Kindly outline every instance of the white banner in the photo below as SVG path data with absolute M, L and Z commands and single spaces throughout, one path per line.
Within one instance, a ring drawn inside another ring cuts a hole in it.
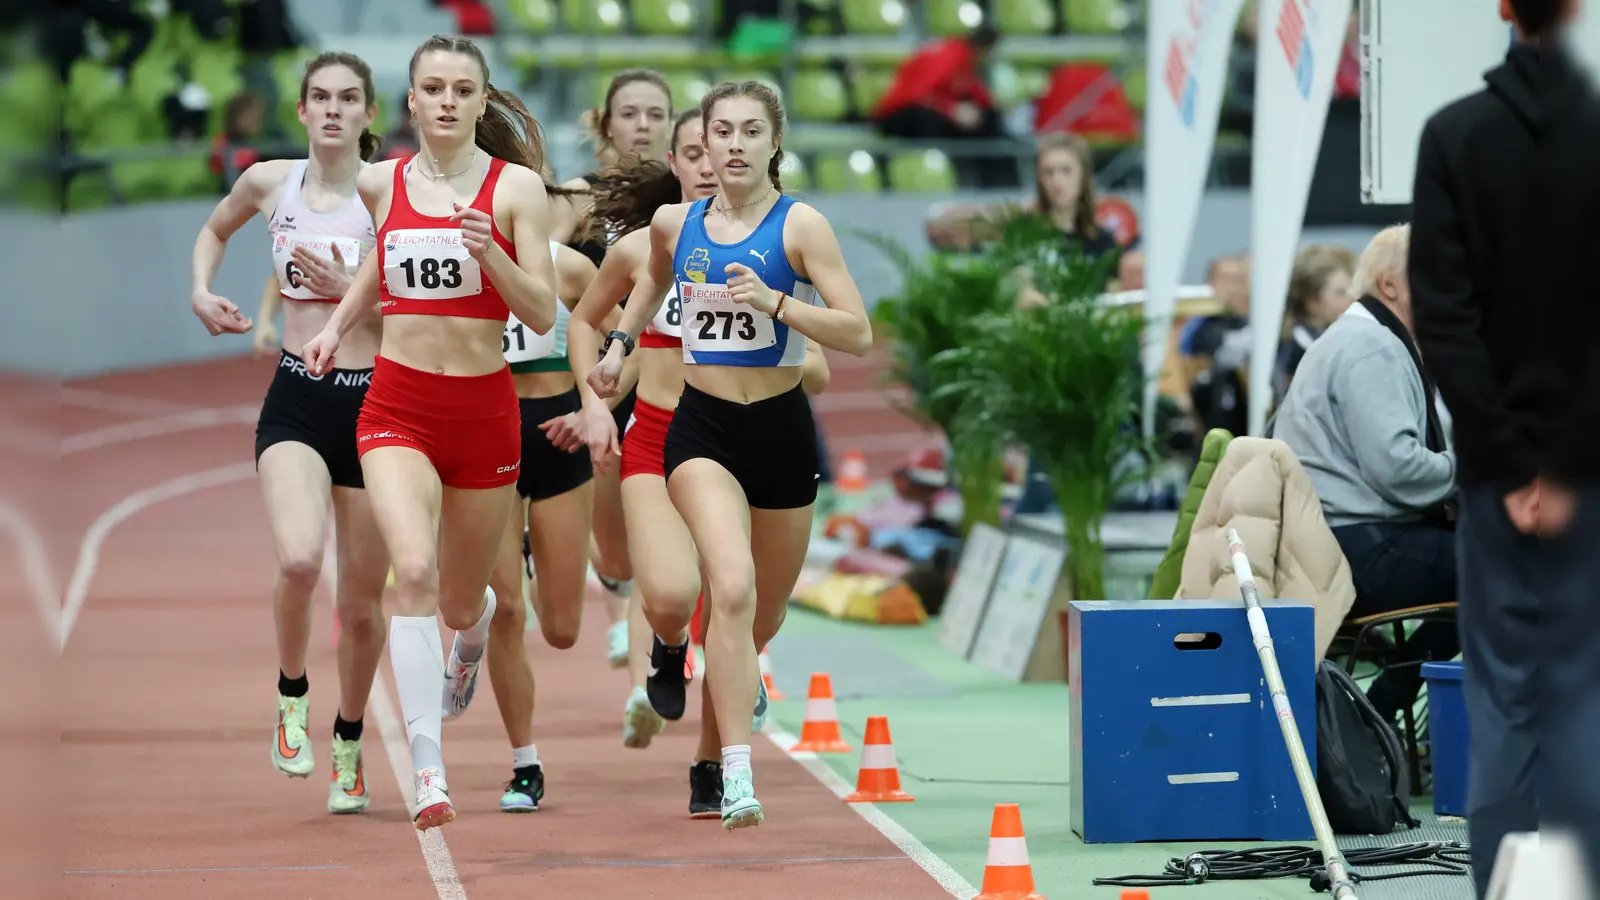
M 1144 404 L 1145 434 L 1153 432 L 1155 400 L 1178 290 L 1209 169 L 1224 88 L 1227 61 L 1243 0 L 1164 0 L 1148 6 L 1147 83 L 1152 86 L 1146 112 L 1145 138 L 1144 279 L 1146 328 L 1143 361 L 1147 377 Z
M 1249 433 L 1261 435 L 1272 396 L 1272 379 L 1290 279 L 1335 78 L 1345 44 L 1352 0 L 1260 0 L 1252 152 L 1251 324 L 1253 341 L 1249 371 Z

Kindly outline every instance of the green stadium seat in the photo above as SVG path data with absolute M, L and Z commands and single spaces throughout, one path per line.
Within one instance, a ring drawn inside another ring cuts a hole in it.
M 0 129 L 0 145 L 10 149 L 41 148 L 53 143 L 58 137 L 62 107 L 62 89 L 49 64 L 42 61 L 20 61 L 0 76 L 0 94 L 12 116 L 9 128 Z
M 850 107 L 850 100 L 842 80 L 837 73 L 829 69 L 808 69 L 797 72 L 792 84 L 792 98 L 790 110 L 795 119 L 819 121 L 838 121 L 847 117 Z
M 131 103 L 126 103 L 103 109 L 83 126 L 73 131 L 80 149 L 87 151 L 97 151 L 133 148 L 158 141 L 162 136 L 161 120 L 139 109 Z
M 785 92 L 777 77 L 772 72 L 758 69 L 735 69 L 719 73 L 715 83 L 754 81 L 761 83 L 769 87 L 777 93 L 780 99 L 784 98 Z
M 617 0 L 561 0 L 562 19 L 566 27 L 581 34 L 608 35 L 619 33 L 626 26 L 626 10 Z
M 878 165 L 872 155 L 862 149 L 847 153 L 820 154 L 814 161 L 817 191 L 825 193 L 878 193 L 882 187 L 882 178 Z
M 518 30 L 531 35 L 543 35 L 551 32 L 557 17 L 557 12 L 553 0 L 507 0 L 509 16 Z
M 1147 73 L 1144 64 L 1129 66 L 1121 74 L 1122 85 L 1126 96 L 1131 106 L 1140 112 L 1144 112 L 1147 100 Z
M 1019 85 L 1018 89 L 1022 98 L 1026 100 L 1032 100 L 1040 96 L 1048 86 L 1051 76 L 1051 70 L 1043 67 L 1031 66 L 1018 69 Z
M 877 104 L 892 85 L 896 74 L 893 69 L 883 68 L 857 70 L 852 76 L 850 88 L 853 106 L 857 115 L 862 118 L 869 118 Z
M 113 167 L 114 178 L 126 201 L 133 203 L 216 195 L 220 190 L 218 179 L 208 166 L 209 150 L 197 150 L 177 157 L 116 163 Z
M 907 20 L 906 6 L 902 0 L 842 0 L 842 19 L 845 31 L 853 34 L 890 35 L 899 33 Z
M 282 51 L 274 57 L 271 64 L 272 74 L 278 96 L 278 108 L 274 113 L 278 123 L 285 133 L 292 136 L 304 134 L 304 127 L 299 121 L 297 107 L 300 85 L 306 64 L 315 56 L 315 51 L 299 50 Z M 393 101 L 381 96 L 378 102 L 392 105 Z
M 951 161 L 944 152 L 934 149 L 920 151 L 897 152 L 889 158 L 888 179 L 891 190 L 905 193 L 928 194 L 952 193 L 957 189 L 957 180 Z
M 1068 31 L 1075 34 L 1115 34 L 1129 25 L 1129 14 L 1124 0 L 1060 0 L 1063 21 Z
M 634 0 L 632 11 L 635 26 L 640 33 L 655 35 L 684 35 L 693 32 L 698 21 L 695 4 L 688 0 Z
M 73 177 L 67 184 L 65 203 L 68 212 L 82 212 L 106 207 L 111 205 L 113 199 L 111 174 L 108 170 L 81 173 Z
M 944 37 L 964 35 L 983 22 L 985 17 L 982 6 L 973 0 L 924 0 L 925 29 L 928 34 L 938 37 Z
M 1022 37 L 1048 35 L 1053 27 L 1056 18 L 1049 0 L 995 0 L 995 26 L 1001 34 Z
M 663 70 L 671 86 L 674 109 L 678 111 L 697 106 L 714 85 L 700 71 Z

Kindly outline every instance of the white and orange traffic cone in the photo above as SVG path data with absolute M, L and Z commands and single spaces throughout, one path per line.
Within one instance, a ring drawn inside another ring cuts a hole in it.
M 1036 892 L 1018 804 L 996 804 L 994 810 L 986 863 L 981 892 L 974 900 L 1045 900 L 1044 896 Z
M 886 716 L 871 716 L 867 722 L 856 791 L 843 799 L 847 802 L 909 802 L 915 799 L 902 789 Z
M 851 751 L 850 745 L 842 740 L 830 676 L 826 673 L 812 673 L 800 740 L 790 750 L 823 753 L 838 753 Z
M 785 699 L 785 695 L 776 688 L 771 672 L 770 661 L 767 650 L 762 650 L 758 655 L 759 670 L 768 694 L 769 700 L 776 701 Z
M 869 485 L 869 471 L 864 454 L 856 450 L 850 450 L 842 455 L 834 482 L 835 490 L 842 494 L 856 493 L 865 490 Z

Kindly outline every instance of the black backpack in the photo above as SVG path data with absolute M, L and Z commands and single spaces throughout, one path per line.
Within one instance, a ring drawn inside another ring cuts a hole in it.
M 1392 832 L 1400 822 L 1413 829 L 1421 823 L 1410 815 L 1411 792 L 1406 755 L 1395 727 L 1381 718 L 1363 692 L 1341 666 L 1329 659 L 1321 662 L 1316 679 L 1317 717 L 1317 786 L 1329 823 L 1335 833 L 1353 835 L 1383 835 Z

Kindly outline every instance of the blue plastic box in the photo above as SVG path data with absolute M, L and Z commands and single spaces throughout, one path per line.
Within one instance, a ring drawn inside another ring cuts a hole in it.
M 1297 783 L 1241 599 L 1168 601 L 1074 601 L 1069 605 L 1072 829 L 1087 843 L 1130 843 L 1150 841 L 1310 841 L 1316 836 Z M 1308 604 L 1266 599 L 1262 602 L 1301 739 L 1314 771 L 1316 765 L 1314 612 Z
M 1463 670 L 1461 661 L 1424 663 L 1420 669 L 1428 691 L 1428 729 L 1433 778 L 1434 810 L 1437 815 L 1465 817 L 1469 772 L 1469 723 L 1465 708 L 1462 685 Z

